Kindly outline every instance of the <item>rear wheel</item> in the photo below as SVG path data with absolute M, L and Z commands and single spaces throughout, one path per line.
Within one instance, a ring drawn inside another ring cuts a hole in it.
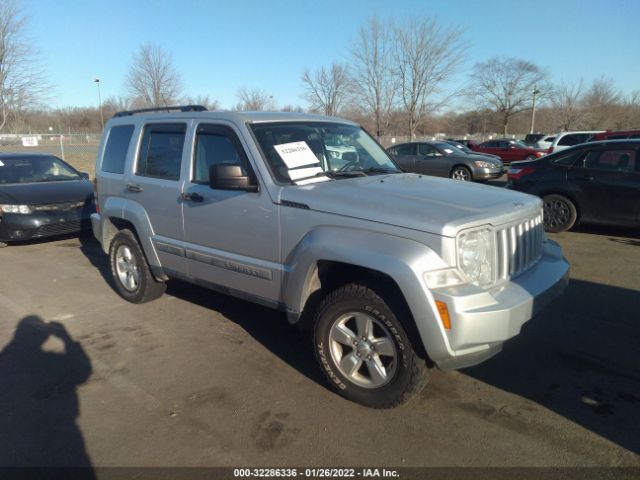
M 562 195 L 554 194 L 543 196 L 544 222 L 544 226 L 547 231 L 556 233 L 568 230 L 573 227 L 577 219 L 577 210 L 575 204 L 570 200 Z
M 144 303 L 162 296 L 166 288 L 165 283 L 156 281 L 150 270 L 145 257 L 135 235 L 129 229 L 122 229 L 114 237 L 110 246 L 110 262 L 112 275 L 118 295 L 133 303 Z
M 465 181 L 469 181 L 473 180 L 471 171 L 466 166 L 458 165 L 453 168 L 449 177 L 455 180 Z
M 346 398 L 372 408 L 389 408 L 402 404 L 423 388 L 427 381 L 428 371 L 425 361 L 417 355 L 402 323 L 386 302 L 369 287 L 359 284 L 348 284 L 337 289 L 323 299 L 316 314 L 314 338 L 315 353 L 321 368 L 336 391 Z

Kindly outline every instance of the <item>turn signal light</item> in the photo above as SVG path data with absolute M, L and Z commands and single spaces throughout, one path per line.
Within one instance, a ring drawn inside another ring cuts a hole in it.
M 451 330 L 451 322 L 448 310 L 447 304 L 442 301 L 436 301 L 436 304 L 440 318 L 442 324 L 446 330 Z
M 523 176 L 534 172 L 535 170 L 534 168 L 530 167 L 511 167 L 508 171 L 508 177 L 511 181 L 511 179 L 516 180 L 520 180 Z

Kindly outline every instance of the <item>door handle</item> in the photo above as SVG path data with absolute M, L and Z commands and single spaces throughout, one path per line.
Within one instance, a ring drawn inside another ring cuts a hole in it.
M 197 193 L 190 193 L 192 194 L 186 193 L 182 193 L 180 198 L 184 201 L 188 201 L 200 203 L 204 201 L 204 197 Z
M 131 192 L 142 192 L 143 190 L 139 185 L 130 183 L 126 185 L 126 189 Z

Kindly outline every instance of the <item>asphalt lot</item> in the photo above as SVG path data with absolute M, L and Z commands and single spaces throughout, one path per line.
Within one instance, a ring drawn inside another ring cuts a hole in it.
M 312 357 L 309 341 L 276 312 L 180 282 L 172 282 L 165 297 L 140 307 L 124 301 L 109 287 L 107 259 L 91 236 L 17 245 L 0 250 L 0 465 L 187 466 L 346 466 L 640 466 L 640 235 L 591 229 L 551 236 L 561 244 L 572 265 L 572 281 L 565 294 L 526 327 L 500 354 L 482 365 L 457 372 L 433 371 L 429 385 L 416 399 L 398 409 L 383 411 L 370 410 L 344 400 L 328 389 Z

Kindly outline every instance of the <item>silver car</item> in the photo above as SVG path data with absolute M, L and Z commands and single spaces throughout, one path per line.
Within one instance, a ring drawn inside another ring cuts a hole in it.
M 401 168 L 405 171 L 466 181 L 484 181 L 499 178 L 505 173 L 502 161 L 492 156 L 484 156 L 480 154 L 468 154 L 464 151 L 446 142 L 434 141 L 417 141 L 395 145 L 387 149 Z
M 449 369 L 474 365 L 498 353 L 505 341 L 519 333 L 522 326 L 562 291 L 568 280 L 568 265 L 557 245 L 544 237 L 541 201 L 536 197 L 503 189 L 401 172 L 387 152 L 355 123 L 329 117 L 287 113 L 208 112 L 199 107 L 184 107 L 169 111 L 122 112 L 108 122 L 100 144 L 96 167 L 98 213 L 91 216 L 94 233 L 109 258 L 116 291 L 129 302 L 142 303 L 161 296 L 169 279 L 178 278 L 283 311 L 290 322 L 308 328 L 313 334 L 313 346 L 319 366 L 332 386 L 344 397 L 374 408 L 387 408 L 403 403 L 426 384 L 430 367 Z

